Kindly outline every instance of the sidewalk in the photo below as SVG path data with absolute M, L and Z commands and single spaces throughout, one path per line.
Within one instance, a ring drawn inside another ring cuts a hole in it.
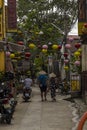
M 81 101 L 78 101 L 76 98 L 74 102 L 72 101 L 66 100 L 70 98 L 70 95 L 61 95 L 57 93 L 56 99 L 58 100 L 56 102 L 52 102 L 51 100 L 50 93 L 48 93 L 47 97 L 47 101 L 42 102 L 40 96 L 40 91 L 37 85 L 33 89 L 32 97 L 31 101 L 29 105 L 29 111 L 27 111 L 27 115 L 25 112 L 26 117 L 22 122 L 21 126 L 21 130 L 24 130 L 25 125 L 27 125 L 27 126 L 26 130 L 57 130 L 77 130 L 76 127 L 77 129 L 78 122 L 81 116 L 80 116 L 78 112 L 78 108 L 79 108 L 77 104 L 78 102 L 80 103 Z M 87 123 L 84 128 L 84 130 L 87 130 Z M 20 103 L 21 99 L 21 97 L 19 100 Z
M 83 98 L 76 98 L 75 100 L 74 98 L 75 104 L 75 106 L 77 110 L 77 112 L 79 116 L 79 119 L 78 122 L 86 111 L 87 113 L 87 104 L 85 104 L 85 102 L 81 99 Z M 84 123 L 83 130 L 87 130 L 87 121 Z

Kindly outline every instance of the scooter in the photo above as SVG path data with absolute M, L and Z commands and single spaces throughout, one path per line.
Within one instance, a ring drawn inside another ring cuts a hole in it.
M 14 98 L 12 94 L 10 94 L 8 95 L 9 101 L 9 103 L 11 107 L 12 112 L 12 116 L 15 110 L 15 108 L 17 104 L 17 102 Z
M 67 94 L 65 95 L 69 94 L 70 88 L 69 84 L 68 83 L 66 84 L 63 82 L 61 82 L 61 84 L 60 82 L 58 87 L 61 91 L 61 94 Z
M 26 103 L 31 97 L 32 89 L 30 88 L 23 88 L 23 98 L 25 101 Z
M 5 99 L 0 99 L 0 123 L 2 123 L 6 122 L 8 124 L 12 123 L 11 122 L 12 117 L 12 113 L 10 105 L 7 98 L 3 98 Z

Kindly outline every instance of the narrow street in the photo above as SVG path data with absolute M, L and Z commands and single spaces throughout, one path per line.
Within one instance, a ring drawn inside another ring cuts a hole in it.
M 16 110 L 13 117 L 11 125 L 4 124 L 0 124 L 0 130 L 33 130 L 72 130 L 72 127 L 75 126 L 74 122 L 72 120 L 73 116 L 72 114 L 72 110 L 70 106 L 72 106 L 72 103 L 68 101 L 64 100 L 62 100 L 68 96 L 62 96 L 58 94 L 57 95 L 57 100 L 56 102 L 52 102 L 50 96 L 49 92 L 47 98 L 49 100 L 42 102 L 41 103 L 39 88 L 37 87 L 33 87 L 32 97 L 31 101 L 27 102 L 28 103 L 23 102 L 22 95 L 18 95 L 18 103 L 16 107 Z

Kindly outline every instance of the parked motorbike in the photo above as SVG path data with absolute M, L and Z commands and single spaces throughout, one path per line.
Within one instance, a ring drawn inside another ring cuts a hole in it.
M 13 116 L 13 112 L 14 113 L 17 102 L 14 98 L 12 94 L 10 94 L 8 95 L 9 101 L 9 103 L 11 107 L 12 114 Z
M 31 97 L 31 92 L 32 92 L 31 88 L 23 88 L 23 98 L 25 101 L 26 103 Z
M 11 123 L 11 119 L 15 110 L 15 107 L 17 103 L 14 99 L 13 95 L 12 95 L 10 90 L 8 86 L 3 86 L 5 85 L 1 86 L 0 87 L 0 122 L 2 123 L 7 122 L 5 123 L 10 124 Z
M 58 87 L 61 91 L 61 94 L 69 94 L 70 88 L 70 87 L 69 83 L 61 82 L 60 82 Z
M 3 98 L 5 99 L 0 99 L 0 122 L 2 123 L 6 122 L 8 124 L 12 123 L 11 122 L 12 117 L 12 113 L 10 105 L 7 98 Z

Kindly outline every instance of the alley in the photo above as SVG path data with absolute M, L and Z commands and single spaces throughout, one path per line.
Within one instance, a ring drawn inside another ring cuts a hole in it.
M 41 103 L 39 88 L 37 87 L 33 87 L 32 97 L 31 101 L 26 103 L 24 101 L 23 103 L 22 94 L 18 95 L 18 102 L 15 113 L 14 112 L 14 117 L 13 117 L 11 125 L 4 124 L 0 124 L 0 130 L 10 130 L 8 129 L 15 130 L 48 130 L 72 130 L 72 127 L 75 126 L 74 122 L 72 120 L 73 116 L 72 114 L 72 110 L 70 106 L 72 106 L 72 103 L 68 101 L 64 100 L 62 100 L 68 96 L 62 96 L 58 94 L 57 95 L 57 100 L 56 102 L 52 102 L 50 96 L 49 92 L 47 97 L 48 99 L 49 100 L 42 102 Z

